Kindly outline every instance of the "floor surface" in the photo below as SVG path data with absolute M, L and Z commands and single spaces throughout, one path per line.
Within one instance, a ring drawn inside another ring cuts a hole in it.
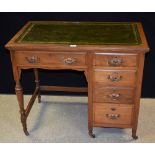
M 33 143 L 31 142 L 40 143 L 42 142 L 47 143 L 150 143 L 155 142 L 155 99 L 141 99 L 141 105 L 139 119 L 138 129 L 137 133 L 140 139 L 134 141 L 131 136 L 131 129 L 126 129 L 104 128 L 95 128 L 93 132 L 97 135 L 95 139 L 89 138 L 87 131 L 87 97 L 73 96 L 42 96 L 42 102 L 37 104 L 37 99 L 28 118 L 28 130 L 30 134 L 29 136 L 25 136 L 22 130 L 22 127 L 20 122 L 19 111 L 17 100 L 15 95 L 0 95 L 0 143 L 7 143 L 11 142 L 16 143 Z M 26 95 L 24 99 L 25 99 L 26 103 L 29 100 L 30 96 Z

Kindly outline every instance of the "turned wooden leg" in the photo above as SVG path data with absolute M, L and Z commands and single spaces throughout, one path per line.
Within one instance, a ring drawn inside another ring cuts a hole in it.
M 39 74 L 38 69 L 34 69 L 34 73 L 35 77 L 36 88 L 40 88 L 39 78 Z M 42 102 L 41 101 L 41 98 L 40 91 L 39 89 L 38 96 L 38 103 Z
M 27 130 L 27 126 L 26 122 L 27 118 L 25 114 L 24 103 L 23 95 L 23 91 L 19 81 L 16 81 L 16 85 L 15 89 L 18 101 L 20 109 L 21 121 L 23 128 L 23 130 L 26 136 L 27 135 L 28 137 L 29 134 Z
M 138 139 L 138 136 L 136 134 L 137 129 L 132 129 L 132 135 L 133 139 L 136 139 L 134 140 Z
M 89 135 L 91 138 L 95 138 L 95 134 L 93 134 L 93 128 L 89 128 L 88 131 L 89 129 Z

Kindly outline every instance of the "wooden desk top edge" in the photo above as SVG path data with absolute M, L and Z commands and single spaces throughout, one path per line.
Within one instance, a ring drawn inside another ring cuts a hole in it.
M 72 23 L 79 22 L 77 21 L 30 21 L 26 23 L 15 35 L 5 46 L 7 49 L 12 50 L 20 50 L 24 49 L 29 50 L 47 50 L 58 49 L 59 47 L 60 51 L 62 49 L 66 49 L 71 48 L 67 45 L 63 44 L 26 44 L 19 43 L 21 44 L 15 43 L 15 41 L 26 29 L 29 25 L 29 24 L 34 23 L 60 23 L 65 22 Z M 142 43 L 141 45 L 78 45 L 76 48 L 76 50 L 88 50 L 86 51 L 97 50 L 102 51 L 107 50 L 105 51 L 109 50 L 116 51 L 121 50 L 119 51 L 124 50 L 130 51 L 134 50 L 142 52 L 149 52 L 149 49 L 145 35 L 141 22 L 106 22 L 109 23 L 130 23 L 137 24 L 138 29 L 139 33 Z M 96 23 L 107 23 L 105 22 L 93 22 Z M 89 22 L 84 22 L 80 21 L 82 23 L 91 23 Z

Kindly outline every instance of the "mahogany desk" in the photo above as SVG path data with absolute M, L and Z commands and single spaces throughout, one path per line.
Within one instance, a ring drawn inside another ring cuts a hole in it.
M 103 22 L 53 22 L 33 21 L 28 23 L 4 46 L 11 51 L 10 52 L 12 62 L 14 78 L 16 85 L 15 89 L 20 109 L 21 119 L 23 129 L 26 135 L 28 135 L 26 120 L 37 96 L 40 103 L 41 100 L 40 91 L 63 91 L 88 92 L 88 129 L 90 137 L 96 137 L 93 133 L 93 127 L 105 127 L 128 128 L 132 128 L 132 138 L 137 139 L 136 133 L 138 121 L 139 108 L 140 104 L 141 87 L 144 61 L 144 54 L 149 51 L 147 43 L 141 23 L 118 23 L 113 22 L 109 23 Z M 39 83 L 38 68 L 53 70 L 57 70 L 68 69 L 72 70 L 83 71 L 86 77 L 88 84 L 88 88 L 53 86 L 40 86 Z M 20 81 L 21 73 L 23 69 L 30 69 L 30 67 L 34 69 L 36 88 L 27 106 L 25 108 L 24 104 L 22 87 Z

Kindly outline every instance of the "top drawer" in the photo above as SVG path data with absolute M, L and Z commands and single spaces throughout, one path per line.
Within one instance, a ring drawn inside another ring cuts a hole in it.
M 37 66 L 48 65 L 46 66 L 53 64 L 51 65 L 62 66 L 82 66 L 86 65 L 86 53 L 79 53 L 61 52 L 55 52 L 41 51 L 35 52 L 37 51 L 16 51 L 15 54 L 15 60 L 17 64 L 18 65 L 23 66 Z
M 121 53 L 96 53 L 94 56 L 94 65 L 97 66 L 112 67 L 136 67 L 137 65 L 137 54 Z

